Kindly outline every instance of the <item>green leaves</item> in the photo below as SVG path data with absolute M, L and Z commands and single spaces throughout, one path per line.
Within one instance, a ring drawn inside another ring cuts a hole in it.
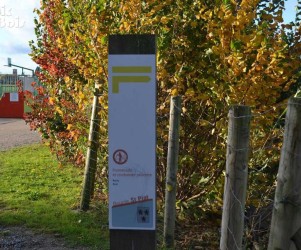
M 239 51 L 242 47 L 243 44 L 242 41 L 236 40 L 231 40 L 230 46 L 231 50 L 235 51 Z

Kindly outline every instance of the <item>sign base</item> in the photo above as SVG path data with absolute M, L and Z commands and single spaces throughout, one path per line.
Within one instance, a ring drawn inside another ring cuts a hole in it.
M 131 250 L 135 249 L 140 250 L 138 249 L 149 250 L 155 250 L 156 248 L 156 231 L 154 230 L 121 230 L 111 229 L 110 232 L 110 250 Z

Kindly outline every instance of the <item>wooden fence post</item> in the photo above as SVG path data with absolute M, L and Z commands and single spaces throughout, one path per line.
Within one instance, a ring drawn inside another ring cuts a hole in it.
M 221 231 L 220 250 L 242 249 L 242 245 L 244 222 L 244 217 L 246 196 L 248 169 L 248 157 L 249 137 L 251 114 L 251 109 L 247 106 L 233 106 L 229 112 L 228 139 L 226 167 L 225 187 L 224 192 L 223 210 Z
M 272 219 L 268 250 L 274 250 L 279 249 L 284 250 L 301 249 L 301 98 L 290 98 L 288 104 L 288 110 L 287 110 L 285 127 L 284 138 L 281 154 L 277 180 L 277 185 L 275 195 Z
M 173 247 L 174 245 L 175 218 L 176 216 L 176 194 L 177 174 L 178 164 L 179 142 L 179 129 L 180 125 L 181 105 L 181 96 L 171 97 L 170 112 L 170 118 L 169 139 L 168 144 L 167 167 L 166 185 L 165 196 L 165 200 L 164 223 L 164 243 L 166 247 Z
M 89 137 L 85 168 L 84 181 L 82 195 L 81 199 L 80 210 L 84 211 L 88 210 L 91 198 L 93 193 L 95 178 L 97 163 L 97 153 L 99 145 L 98 139 L 99 137 L 99 129 L 100 125 L 99 114 L 99 85 L 97 82 L 95 86 L 92 111 L 91 117 Z

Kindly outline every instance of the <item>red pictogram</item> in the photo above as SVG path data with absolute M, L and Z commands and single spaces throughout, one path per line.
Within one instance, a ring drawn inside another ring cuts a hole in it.
M 121 149 L 119 149 L 115 151 L 113 155 L 113 159 L 115 163 L 121 165 L 126 163 L 128 159 L 128 155 L 126 151 Z

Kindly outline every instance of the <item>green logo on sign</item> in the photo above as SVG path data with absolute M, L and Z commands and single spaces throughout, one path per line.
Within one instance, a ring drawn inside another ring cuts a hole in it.
M 148 76 L 139 76 L 135 75 L 131 76 L 127 75 L 123 75 L 121 76 L 113 76 L 112 79 L 112 93 L 119 93 L 119 87 L 120 83 L 146 83 L 150 82 L 151 78 Z M 151 73 L 153 69 L 149 66 L 113 66 L 112 68 L 112 72 L 115 73 L 124 73 L 128 74 L 139 73 Z

